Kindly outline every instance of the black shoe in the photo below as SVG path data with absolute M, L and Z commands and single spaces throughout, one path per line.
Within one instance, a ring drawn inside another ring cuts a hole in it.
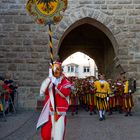
M 90 112 L 90 115 L 92 115 L 92 112 Z
M 119 110 L 119 113 L 122 114 L 122 110 Z
M 123 115 L 127 117 L 128 115 L 128 113 L 125 113 L 127 114 Z
M 74 113 L 71 113 L 72 116 L 74 116 Z
M 98 114 L 96 113 L 98 112 L 94 111 L 93 110 L 94 114 Z
M 112 112 L 109 112 L 108 115 L 112 115 Z
M 99 118 L 99 121 L 103 121 L 103 118 Z
M 132 113 L 129 113 L 129 116 L 133 116 Z
M 103 120 L 105 120 L 105 115 L 103 115 Z

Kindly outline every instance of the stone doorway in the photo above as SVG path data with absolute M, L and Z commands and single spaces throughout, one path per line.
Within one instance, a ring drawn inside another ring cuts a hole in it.
M 120 65 L 117 64 L 116 54 L 117 50 L 117 47 L 116 42 L 112 34 L 111 33 L 104 25 L 97 21 L 93 19 L 89 18 L 85 18 L 78 21 L 69 27 L 65 32 L 60 41 L 59 46 L 58 54 L 60 58 L 61 61 L 65 60 L 67 57 L 74 53 L 78 51 L 80 51 L 86 54 L 96 61 L 95 62 L 97 65 L 99 72 L 104 73 L 105 73 L 106 76 L 112 78 L 118 74 L 119 73 L 123 71 L 123 70 Z

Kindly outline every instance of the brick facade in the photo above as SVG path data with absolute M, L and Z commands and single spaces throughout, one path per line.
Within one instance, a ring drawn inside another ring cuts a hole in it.
M 19 82 L 19 103 L 21 107 L 30 108 L 34 108 L 37 102 L 36 102 L 39 92 L 39 87 L 43 79 L 47 76 L 48 72 L 49 62 L 48 31 L 48 27 L 42 27 L 34 23 L 33 19 L 28 15 L 25 9 L 25 5 L 28 0 L 1 0 L 0 3 L 0 74 L 4 74 L 5 71 L 11 71 L 13 74 L 13 78 Z M 61 44 L 69 31 L 81 24 L 75 24 L 79 21 L 86 18 L 90 18 L 91 25 L 101 30 L 109 39 L 111 43 L 115 53 L 114 66 L 122 65 L 121 66 L 125 72 L 126 71 L 128 75 L 137 79 L 137 91 L 140 91 L 140 37 L 140 0 L 75 0 L 68 0 L 68 7 L 65 13 L 64 12 L 64 17 L 60 23 L 52 27 L 53 33 L 53 41 L 55 57 L 57 57 L 57 54 L 61 48 Z

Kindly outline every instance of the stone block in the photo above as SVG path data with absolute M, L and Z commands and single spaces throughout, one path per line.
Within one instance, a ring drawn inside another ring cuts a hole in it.
M 11 4 L 16 3 L 16 0 L 1 0 L 1 2 L 7 4 Z
M 123 8 L 123 6 L 121 5 L 110 5 L 109 4 L 108 9 L 115 10 L 119 10 Z
M 135 5 L 135 9 L 140 9 L 140 4 L 136 4 L 138 5 Z
M 8 32 L 0 32 L 0 38 L 8 38 Z
M 46 38 L 41 38 L 39 39 L 34 39 L 33 42 L 34 45 L 47 45 L 49 43 L 47 39 L 46 41 Z
M 131 25 L 130 27 L 129 25 L 129 30 L 132 32 L 140 32 L 140 25 Z
M 135 16 L 140 15 L 140 11 L 138 10 L 129 10 L 128 13 L 129 16 Z
M 106 3 L 106 4 L 110 5 L 108 4 L 117 4 L 118 2 L 118 0 L 107 0 Z
M 14 24 L 4 24 L 2 27 L 3 31 L 16 31 L 16 25 Z
M 105 4 L 105 0 L 94 0 L 94 4 Z
M 29 25 L 18 25 L 18 31 L 30 31 L 31 30 L 31 26 Z
M 14 53 L 14 51 L 17 52 L 24 52 L 25 50 L 25 48 L 19 45 L 16 45 L 11 48 L 11 49 Z
M 23 41 L 23 45 L 32 45 L 33 43 L 32 39 L 24 39 Z
M 124 5 L 124 9 L 135 9 L 135 6 L 133 5 Z
M 14 32 L 9 32 L 9 38 L 27 38 L 28 36 L 28 34 L 23 32 L 13 31 Z
M 12 25 L 13 19 L 15 17 L 11 16 L 0 15 L 0 23 L 4 23 L 7 24 L 11 23 Z
M 8 71 L 16 71 L 17 69 L 17 65 L 15 64 L 9 64 L 8 67 Z
M 8 4 L 4 3 L 2 4 L 0 4 L 0 10 L 4 9 L 8 9 Z
M 118 4 L 132 4 L 132 0 L 118 0 Z
M 124 24 L 125 22 L 125 17 L 120 16 L 122 17 L 116 16 L 114 18 L 114 22 L 117 24 Z
M 7 46 L 12 45 L 22 45 L 22 39 L 18 39 L 17 37 L 17 39 L 13 38 L 7 38 L 3 39 L 3 45 L 9 45 Z
M 106 5 L 101 5 L 101 9 L 107 9 L 107 5 L 105 4 Z
M 35 80 L 43 80 L 48 76 L 48 72 L 35 72 L 34 77 Z
M 22 9 L 23 5 L 19 4 L 13 4 L 9 5 L 9 8 L 15 10 L 16 9 L 20 9 L 18 10 Z
M 17 58 L 17 53 L 16 52 L 10 53 L 12 52 L 6 52 L 5 57 L 8 58 L 12 59 L 13 58 Z
M 7 70 L 7 65 L 4 64 L 0 64 L 0 71 L 4 71 Z
M 119 51 L 119 55 L 127 55 L 128 53 L 128 49 L 126 48 L 120 48 Z
M 136 17 L 126 17 L 126 24 L 130 25 L 128 24 L 134 24 L 135 18 Z
M 26 59 L 31 58 L 31 53 L 29 52 L 19 52 L 17 55 L 18 58 L 22 59 Z
M 140 4 L 140 0 L 133 0 L 133 4 Z
M 140 17 L 136 17 L 135 19 L 135 23 L 138 24 L 140 24 Z
M 48 64 L 46 63 L 42 63 L 38 65 L 37 68 L 38 71 L 46 71 L 48 68 Z
M 20 71 L 27 71 L 27 64 L 17 64 L 17 70 Z
M 34 22 L 33 18 L 29 17 L 31 16 L 23 15 L 19 15 L 21 16 L 16 16 L 16 18 L 14 18 L 14 23 L 19 24 L 33 24 Z

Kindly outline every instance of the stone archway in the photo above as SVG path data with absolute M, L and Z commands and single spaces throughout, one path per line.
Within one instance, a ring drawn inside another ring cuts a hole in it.
M 70 49 L 68 50 L 69 54 L 66 55 L 66 53 L 64 50 L 68 49 L 65 45 L 65 49 L 62 47 L 65 41 L 64 40 L 68 39 L 69 35 L 73 32 L 85 26 L 91 28 L 97 32 L 102 35 L 103 40 L 107 40 L 103 42 L 104 45 L 102 46 L 109 46 L 107 47 L 102 47 L 102 49 L 104 48 L 105 50 L 102 56 L 108 53 L 108 55 L 110 50 L 112 55 L 111 57 L 105 57 L 112 60 L 108 64 L 108 66 L 106 65 L 108 61 L 107 59 L 105 60 L 103 65 L 101 65 L 103 58 L 102 59 L 98 58 L 99 56 L 96 50 L 94 55 L 91 51 L 84 49 L 85 50 L 80 49 L 81 53 L 83 50 L 84 52 L 85 53 L 94 59 L 95 59 L 97 65 L 100 71 L 110 75 L 110 73 L 113 75 L 121 72 L 124 71 L 125 67 L 124 68 L 119 57 L 120 45 L 118 42 L 120 41 L 121 31 L 119 27 L 114 23 L 112 17 L 111 17 L 104 13 L 99 10 L 95 10 L 91 8 L 80 8 L 76 9 L 66 16 L 64 18 L 60 24 L 55 28 L 54 33 L 55 38 L 54 41 L 54 46 L 58 46 L 55 49 L 55 56 L 59 55 L 60 59 L 63 60 L 65 60 L 63 59 L 77 50 L 71 52 Z M 62 56 L 61 50 L 63 50 L 66 57 Z M 96 46 L 97 48 L 97 43 Z M 109 47 L 110 49 L 107 48 Z M 111 67 L 110 69 L 108 68 Z
M 61 39 L 59 45 L 58 55 L 62 61 L 67 57 L 73 53 L 77 51 L 80 51 L 88 55 L 95 60 L 96 63 L 99 70 L 99 72 L 105 73 L 108 77 L 113 77 L 113 75 L 118 73 L 121 70 L 116 68 L 116 61 L 117 47 L 115 39 L 111 36 L 113 36 L 109 30 L 102 24 L 96 20 L 91 18 L 84 18 L 80 20 L 79 20 L 72 25 L 66 30 Z

